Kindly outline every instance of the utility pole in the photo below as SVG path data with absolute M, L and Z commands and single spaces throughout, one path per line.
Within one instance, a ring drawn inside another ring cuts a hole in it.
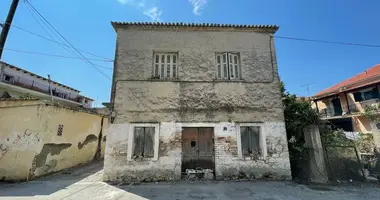
M 16 11 L 17 5 L 18 7 L 19 0 L 13 0 L 4 25 L 3 23 L 2 25 L 2 29 L 0 37 L 0 61 L 2 56 L 2 55 L 5 44 L 9 30 L 13 20 Z

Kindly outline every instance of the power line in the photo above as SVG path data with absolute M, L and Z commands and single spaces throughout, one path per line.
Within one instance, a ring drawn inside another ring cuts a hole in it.
M 314 42 L 322 43 L 335 44 L 343 45 L 356 46 L 370 47 L 374 47 L 379 48 L 380 46 L 380 45 L 364 44 L 357 43 L 343 42 L 334 41 L 320 40 L 311 39 L 301 38 L 294 37 L 278 36 L 273 36 L 273 37 L 282 39 L 295 40 L 299 41 Z
M 42 14 L 28 1 L 30 0 L 25 0 L 38 15 L 52 28 L 53 28 L 53 30 L 61 36 L 61 38 L 65 40 L 71 47 L 72 48 L 83 58 L 84 58 L 86 62 L 100 73 L 108 79 L 110 80 L 111 78 L 99 69 L 90 61 L 79 51 L 60 33 L 54 27 L 46 18 L 42 16 Z
M 31 34 L 49 41 L 52 42 L 68 47 L 70 47 L 70 46 L 59 42 L 53 39 L 49 38 L 46 37 L 36 33 L 30 31 L 13 24 L 11 26 L 27 33 Z M 103 61 L 107 62 L 111 62 L 115 61 L 113 59 L 102 56 L 92 53 L 83 50 L 77 49 L 82 52 L 96 57 L 102 58 L 106 59 Z M 3 20 L 2 22 L 5 24 L 5 23 Z M 45 32 L 49 35 L 47 32 L 47 31 Z M 51 35 L 50 36 L 51 38 Z
M 84 60 L 85 59 L 81 58 L 74 52 L 67 48 L 65 47 L 69 47 L 68 45 L 61 43 L 53 39 L 53 38 L 45 28 L 41 25 L 39 21 L 35 15 L 32 11 L 29 5 L 28 7 L 27 7 L 30 12 L 32 16 L 43 31 L 49 36 L 51 40 L 49 41 L 52 41 L 58 44 L 64 49 L 78 58 L 82 60 Z M 111 69 L 112 70 L 113 68 L 102 66 L 103 65 L 93 64 L 99 67 L 107 69 Z M 49 29 L 56 37 L 62 41 L 62 39 L 54 33 L 54 32 L 51 28 L 47 26 Z M 44 23 L 43 20 L 42 23 Z M 48 39 L 47 37 L 46 39 Z M 45 24 L 46 26 L 46 23 Z
M 22 50 L 6 48 L 3 48 L 3 50 L 16 52 L 29 54 L 38 55 L 54 57 L 64 58 L 71 59 L 81 59 L 82 61 L 82 58 L 67 56 L 55 54 L 50 54 L 37 52 Z M 96 64 L 93 65 L 95 65 L 103 68 L 112 70 L 113 68 L 100 65 Z M 89 59 L 92 60 L 98 61 L 102 61 L 104 60 L 96 59 Z
M 50 38 L 50 39 L 58 44 L 64 49 L 68 52 L 78 57 L 78 55 L 74 52 L 71 50 L 65 47 L 66 46 L 68 46 L 63 44 L 53 39 L 53 38 L 45 28 L 41 25 L 39 21 L 38 16 L 35 16 L 35 15 L 31 9 L 28 3 L 27 6 L 27 7 L 32 16 L 40 27 Z M 46 26 L 46 22 L 45 24 L 42 20 L 42 23 L 44 23 L 46 27 L 62 42 L 62 39 L 55 34 L 54 31 L 53 32 L 49 26 Z

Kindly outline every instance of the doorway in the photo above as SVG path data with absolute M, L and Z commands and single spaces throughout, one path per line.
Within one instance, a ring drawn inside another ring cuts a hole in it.
M 214 170 L 214 128 L 210 127 L 184 127 L 182 130 L 182 153 L 183 151 L 182 160 L 182 172 L 184 172 L 188 169 L 210 169 Z
M 341 102 L 339 98 L 335 98 L 331 100 L 333 106 L 334 112 L 334 116 L 338 116 L 342 115 L 343 111 L 341 106 Z

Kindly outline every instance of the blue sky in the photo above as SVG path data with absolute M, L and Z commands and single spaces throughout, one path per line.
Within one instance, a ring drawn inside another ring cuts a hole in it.
M 192 22 L 226 23 L 239 24 L 275 24 L 281 26 L 276 35 L 282 36 L 380 45 L 380 27 L 378 23 L 378 13 L 380 2 L 375 0 L 360 1 L 352 0 L 206 0 L 49 0 L 29 0 L 76 48 L 109 58 L 113 59 L 116 35 L 109 21 L 135 21 Z M 310 84 L 310 93 L 313 94 L 338 82 L 356 74 L 380 62 L 380 48 L 375 48 L 306 42 L 281 39 L 276 39 L 276 49 L 281 79 L 284 81 L 289 91 L 298 95 L 307 95 L 306 88 L 300 85 Z M 111 81 L 98 72 L 82 60 L 61 58 L 27 54 L 5 50 L 3 60 L 41 75 L 51 74 L 52 79 L 80 90 L 86 95 L 100 102 L 109 101 Z M 13 49 L 68 56 L 74 56 L 58 45 L 12 27 L 6 45 L 6 49 Z M 48 37 L 35 21 L 26 3 L 21 0 L 13 24 L 17 26 Z M 0 20 L 5 20 L 11 0 L 1 0 L 0 5 Z M 109 62 L 95 61 L 93 62 L 104 67 L 112 68 L 113 64 Z M 112 70 L 100 68 L 108 77 L 112 77 Z M 104 59 L 86 54 L 87 58 Z

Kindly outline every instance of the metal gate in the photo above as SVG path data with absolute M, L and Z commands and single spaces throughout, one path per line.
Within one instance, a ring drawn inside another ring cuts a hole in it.
M 207 127 L 203 127 L 199 128 L 195 127 L 185 127 L 182 131 L 182 149 L 183 153 L 182 160 L 182 169 L 183 173 L 187 169 L 210 169 L 214 170 L 214 142 L 213 138 L 214 136 L 214 132 L 213 128 Z

